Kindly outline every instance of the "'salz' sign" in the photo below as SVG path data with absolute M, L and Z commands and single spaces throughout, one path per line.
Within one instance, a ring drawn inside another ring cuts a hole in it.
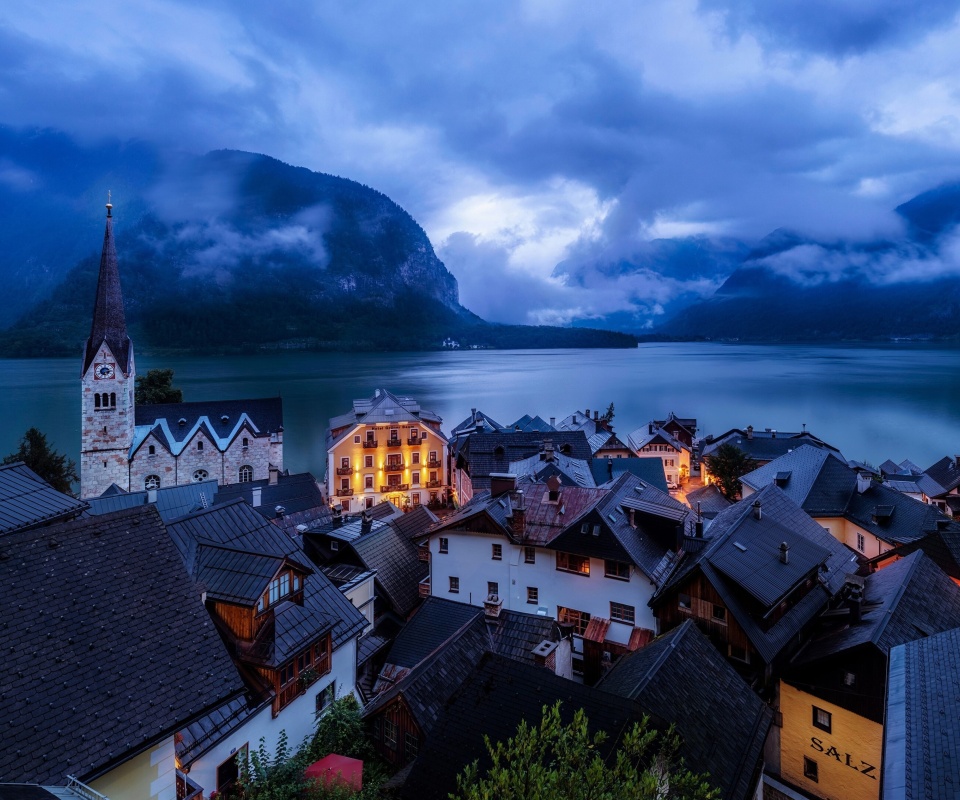
M 876 767 L 862 760 L 855 759 L 848 753 L 842 753 L 834 746 L 825 747 L 823 740 L 816 737 L 811 737 L 811 748 L 829 757 L 833 757 L 837 762 L 845 765 L 876 781 Z

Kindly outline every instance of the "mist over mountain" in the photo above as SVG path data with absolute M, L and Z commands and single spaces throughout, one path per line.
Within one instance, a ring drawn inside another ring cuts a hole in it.
M 350 180 L 290 166 L 267 156 L 235 151 L 217 151 L 201 156 L 164 154 L 146 144 L 109 143 L 87 148 L 53 132 L 39 132 L 25 137 L 5 129 L 0 140 L 0 200 L 13 211 L 0 225 L 0 276 L 14 299 L 4 306 L 0 352 L 9 355 L 70 355 L 87 335 L 96 281 L 107 189 L 112 190 L 116 237 L 129 326 L 139 346 L 201 352 L 222 352 L 267 347 L 398 350 L 436 347 L 446 336 L 484 346 L 631 346 L 636 340 L 607 332 L 487 324 L 459 304 L 457 281 L 437 257 L 424 231 L 401 207 L 377 191 Z

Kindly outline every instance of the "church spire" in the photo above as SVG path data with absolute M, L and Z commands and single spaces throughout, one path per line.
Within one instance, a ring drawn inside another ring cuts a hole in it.
M 118 366 L 124 373 L 128 373 L 131 344 L 127 333 L 112 226 L 112 204 L 108 193 L 106 224 L 100 266 L 97 290 L 90 336 L 86 344 L 82 374 L 86 373 L 94 359 L 101 344 L 105 341 L 117 361 Z

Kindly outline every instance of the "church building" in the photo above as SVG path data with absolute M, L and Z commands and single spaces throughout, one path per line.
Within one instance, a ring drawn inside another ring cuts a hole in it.
M 114 485 L 124 491 L 140 491 L 215 479 L 222 485 L 268 478 L 271 466 L 283 471 L 282 401 L 280 397 L 251 400 L 211 401 L 135 406 L 135 367 L 134 348 L 127 332 L 112 225 L 112 205 L 108 202 L 106 224 L 91 331 L 84 349 L 81 379 L 81 498 L 96 497 Z

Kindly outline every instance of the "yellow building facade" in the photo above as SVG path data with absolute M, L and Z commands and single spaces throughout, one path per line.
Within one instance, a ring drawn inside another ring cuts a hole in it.
M 782 727 L 780 733 L 780 770 L 783 778 L 802 790 L 825 800 L 879 800 L 882 747 L 883 743 L 883 726 L 782 681 L 779 686 Z

